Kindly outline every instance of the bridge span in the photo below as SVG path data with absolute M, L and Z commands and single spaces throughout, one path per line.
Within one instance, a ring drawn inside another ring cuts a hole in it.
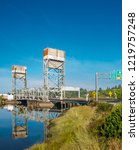
M 66 98 L 65 93 L 71 91 L 73 91 L 78 93 L 78 99 L 80 99 L 80 88 L 78 87 L 66 87 L 65 84 L 65 75 L 66 77 L 65 70 L 65 59 L 66 59 L 65 55 L 65 51 L 56 49 L 49 48 L 45 48 L 43 52 L 44 52 L 43 59 L 43 79 L 44 81 L 42 87 L 38 88 L 28 88 L 27 85 L 27 67 L 25 66 L 12 65 L 12 92 L 14 96 L 14 100 L 30 100 L 28 101 L 34 100 L 39 101 L 48 102 L 52 99 L 59 100 L 63 100 Z M 18 87 L 21 87 L 21 82 L 23 88 L 21 88 L 19 89 Z M 19 79 L 20 81 L 20 86 L 19 83 Z

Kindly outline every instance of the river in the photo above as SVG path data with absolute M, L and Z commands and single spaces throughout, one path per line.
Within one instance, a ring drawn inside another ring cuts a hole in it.
M 57 118 L 61 113 L 61 111 L 60 110 L 46 109 L 29 109 L 28 107 L 24 106 L 20 106 L 6 105 L 8 106 L 0 107 L 0 150 L 22 150 L 30 147 L 35 144 L 43 142 L 47 140 L 47 136 L 48 128 L 47 128 L 51 119 Z

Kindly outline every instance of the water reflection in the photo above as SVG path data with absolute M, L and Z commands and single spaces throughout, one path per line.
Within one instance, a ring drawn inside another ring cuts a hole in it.
M 19 138 L 26 138 L 28 136 L 28 132 L 27 119 L 26 117 L 24 118 L 19 115 L 26 113 L 23 111 L 22 112 L 22 108 L 23 107 L 19 108 L 16 106 L 15 105 L 12 111 L 12 134 L 13 138 L 16 138 L 14 139 Z
M 53 119 L 58 117 L 59 116 L 61 112 L 60 110 L 56 111 L 52 109 L 45 109 L 47 108 L 40 109 L 42 108 L 36 109 L 31 109 L 27 107 L 19 105 L 15 106 L 13 106 L 12 113 L 12 135 L 14 139 L 19 138 L 26 138 L 28 135 L 28 120 L 36 121 L 38 122 L 42 122 L 44 127 L 44 141 L 45 143 L 47 139 L 47 135 L 48 129 L 49 121 Z
M 19 150 L 27 148 L 37 143 L 47 142 L 48 129 L 48 126 L 51 120 L 58 117 L 62 112 L 61 113 L 61 109 L 53 108 L 54 109 L 40 108 L 32 108 L 27 106 L 19 105 L 8 105 L 1 108 L 0 109 L 0 123 L 1 121 L 0 128 L 0 149 L 3 149 L 8 150 L 8 149 L 12 150 L 19 149 Z
M 39 108 L 35 106 L 25 105 L 9 105 L 5 106 L 2 108 L 0 108 L 0 136 L 0 150 L 21 150 L 30 147 L 35 144 L 45 142 L 47 141 L 48 130 L 48 126 L 51 120 L 58 117 L 63 111 L 68 109 L 71 107 L 77 105 L 73 103 L 66 103 L 62 102 L 64 103 L 56 103 L 54 107 L 50 109 L 46 108 Z

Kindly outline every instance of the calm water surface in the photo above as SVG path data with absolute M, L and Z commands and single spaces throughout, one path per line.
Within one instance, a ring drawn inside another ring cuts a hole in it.
M 33 145 L 34 144 L 40 143 L 47 140 L 47 127 L 49 124 L 49 120 L 58 117 L 60 114 L 60 112 L 52 111 L 54 110 L 48 109 L 37 110 L 31 109 L 31 110 L 24 106 L 15 106 L 9 105 L 2 108 L 0 108 L 0 150 L 22 150 L 27 148 Z

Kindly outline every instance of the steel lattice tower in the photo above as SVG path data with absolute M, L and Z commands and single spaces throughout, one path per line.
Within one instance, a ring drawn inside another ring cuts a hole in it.
M 23 84 L 25 90 L 27 87 L 27 67 L 23 66 L 18 66 L 14 65 L 13 67 L 12 65 L 12 92 L 14 96 L 14 99 L 16 99 L 16 93 L 17 79 L 23 81 L 23 82 L 24 86 Z
M 57 98 L 62 99 L 63 97 L 62 87 L 64 86 L 65 74 L 65 53 L 64 51 L 50 48 L 45 48 L 47 49 L 44 49 L 43 67 L 44 73 L 44 101 L 47 100 L 49 100 L 51 98 Z

